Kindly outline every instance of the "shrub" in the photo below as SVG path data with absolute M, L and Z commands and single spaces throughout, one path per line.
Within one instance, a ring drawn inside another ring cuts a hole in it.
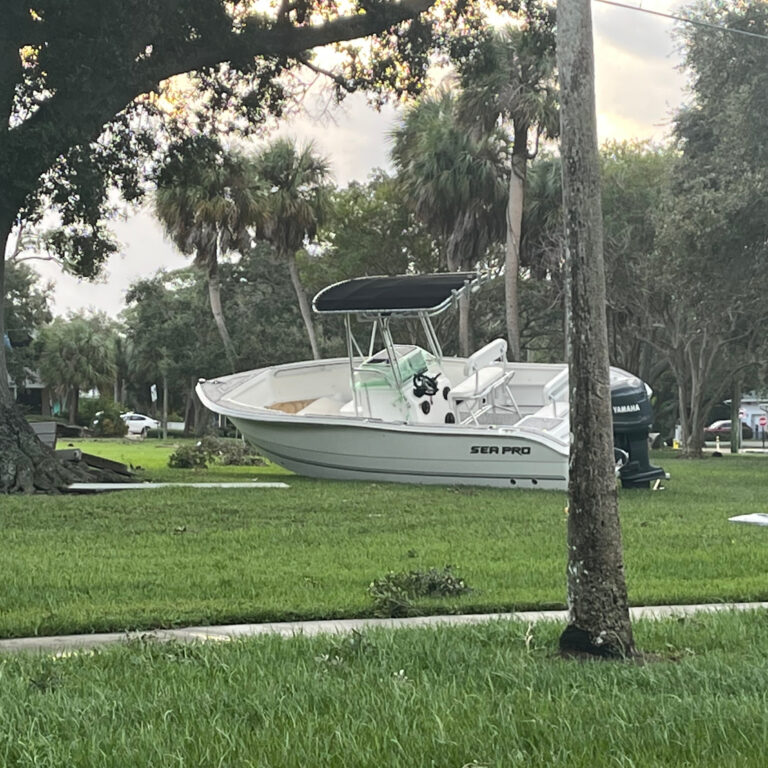
M 245 466 L 264 466 L 266 462 L 263 457 L 259 455 L 251 445 L 240 440 L 236 439 L 225 439 L 207 438 L 214 440 L 218 443 L 217 450 L 219 460 L 222 465 Z
M 180 447 L 169 456 L 169 466 L 175 468 L 193 468 L 202 469 L 207 467 L 211 462 L 217 461 L 223 465 L 252 466 L 263 466 L 266 462 L 252 447 L 239 440 L 231 439 L 221 439 L 210 436 L 205 436 L 193 446 L 186 445 Z
M 115 414 L 119 418 L 120 413 L 124 412 L 124 407 L 108 396 L 100 396 L 98 397 L 81 397 L 79 401 L 77 420 L 78 424 L 91 428 L 93 427 L 93 422 L 103 413 L 107 413 L 111 419 Z
M 124 436 L 127 432 L 127 425 L 120 416 L 121 409 L 119 405 L 113 401 L 108 401 L 104 399 L 102 409 L 96 412 L 93 419 L 88 422 L 90 428 L 94 436 L 99 437 L 119 437 Z
M 383 577 L 372 582 L 368 588 L 368 594 L 374 599 L 376 616 L 393 617 L 407 616 L 412 612 L 414 599 L 422 597 L 458 596 L 472 591 L 467 584 L 455 573 L 451 565 L 446 565 L 441 571 L 433 567 L 426 571 L 389 572 Z
M 182 445 L 169 455 L 168 466 L 172 468 L 195 469 L 205 469 L 213 459 L 213 455 L 206 448 L 203 444 L 203 440 L 193 445 Z

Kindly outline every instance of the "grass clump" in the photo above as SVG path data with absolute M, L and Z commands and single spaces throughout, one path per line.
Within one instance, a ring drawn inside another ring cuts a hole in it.
M 371 582 L 368 588 L 368 594 L 374 599 L 374 615 L 381 617 L 399 617 L 411 615 L 415 612 L 414 600 L 419 598 L 452 597 L 466 594 L 471 591 L 463 579 L 453 572 L 453 566 L 447 564 L 443 569 L 431 568 L 427 570 L 412 570 L 395 573 L 391 571 L 384 576 Z

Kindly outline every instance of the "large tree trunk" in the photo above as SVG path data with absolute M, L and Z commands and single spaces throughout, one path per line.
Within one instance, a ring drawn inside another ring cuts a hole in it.
M 226 326 L 221 301 L 221 289 L 218 268 L 218 260 L 214 258 L 208 261 L 207 279 L 210 303 L 212 312 L 220 337 L 222 341 L 229 366 L 232 372 L 236 372 L 236 363 L 237 355 L 232 341 Z
M 527 126 L 516 126 L 506 214 L 505 302 L 508 345 L 508 356 L 510 360 L 518 362 L 521 358 L 520 341 L 518 288 L 521 236 L 524 200 L 524 191 L 527 168 Z
M 557 54 L 561 91 L 561 144 L 564 209 L 566 229 L 566 271 L 570 289 L 569 358 L 571 421 L 567 575 L 569 620 L 559 642 L 562 653 L 621 658 L 635 653 L 626 590 L 614 468 L 607 331 L 606 324 L 602 221 L 594 91 L 594 70 L 590 7 L 589 0 L 562 0 L 558 3 Z
M 297 297 L 301 314 L 307 333 L 310 343 L 313 357 L 316 361 L 320 356 L 314 326 L 312 319 L 311 310 L 302 285 L 295 257 L 295 254 L 289 252 L 282 255 L 287 262 L 292 284 Z

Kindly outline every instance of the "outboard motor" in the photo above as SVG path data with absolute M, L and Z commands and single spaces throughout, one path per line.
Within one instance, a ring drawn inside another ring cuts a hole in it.
M 653 413 L 646 384 L 637 378 L 621 380 L 612 384 L 611 390 L 614 448 L 628 457 L 619 472 L 623 488 L 649 488 L 652 481 L 665 478 L 666 474 L 663 469 L 650 464 L 648 438 L 653 419 Z

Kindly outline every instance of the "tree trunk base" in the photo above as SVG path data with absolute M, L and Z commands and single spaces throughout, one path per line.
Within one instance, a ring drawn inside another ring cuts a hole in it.
M 110 482 L 109 473 L 99 472 L 71 462 L 65 463 L 59 460 L 52 449 L 42 444 L 30 426 L 15 407 L 0 404 L 0 493 L 58 493 L 74 482 Z

